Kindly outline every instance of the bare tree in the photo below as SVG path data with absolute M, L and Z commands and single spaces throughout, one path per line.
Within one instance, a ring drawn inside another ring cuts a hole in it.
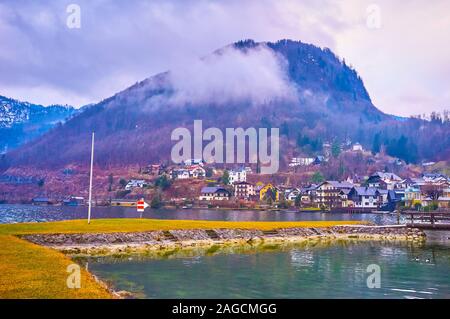
M 439 199 L 439 197 L 443 195 L 443 186 L 441 185 L 431 184 L 427 184 L 422 187 L 422 193 L 424 194 L 432 200 L 434 201 Z

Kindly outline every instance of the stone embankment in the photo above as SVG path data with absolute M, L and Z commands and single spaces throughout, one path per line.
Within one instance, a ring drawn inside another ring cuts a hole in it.
M 307 240 L 331 240 L 335 239 L 352 240 L 368 240 L 401 241 L 421 242 L 425 240 L 425 233 L 418 229 L 395 226 L 336 226 L 327 228 L 285 228 L 269 230 L 245 229 L 215 229 L 205 230 L 199 229 L 183 230 L 156 231 L 125 233 L 95 233 L 73 234 L 35 234 L 22 237 L 34 243 L 54 248 L 69 254 L 98 254 L 121 253 L 158 249 L 181 247 L 190 247 L 221 244 L 251 244 L 263 242 L 299 242 Z

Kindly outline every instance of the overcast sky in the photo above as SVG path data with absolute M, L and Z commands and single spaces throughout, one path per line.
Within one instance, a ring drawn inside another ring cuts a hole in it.
M 230 43 L 243 39 L 251 38 L 257 41 L 272 41 L 288 38 L 330 48 L 355 68 L 362 77 L 375 105 L 385 112 L 398 115 L 423 114 L 450 108 L 450 0 L 412 0 L 407 2 L 399 0 L 351 0 L 339 1 L 317 0 L 226 0 L 222 1 L 158 0 L 73 0 L 37 1 L 15 0 L 0 0 L 0 95 L 41 104 L 68 104 L 76 106 L 97 102 L 151 75 L 186 64 Z M 81 28 L 67 27 L 67 6 L 73 3 L 79 5 L 81 12 Z

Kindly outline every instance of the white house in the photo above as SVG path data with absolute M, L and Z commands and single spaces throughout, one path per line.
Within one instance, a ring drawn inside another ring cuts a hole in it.
M 295 189 L 290 189 L 286 190 L 285 195 L 285 199 L 289 201 L 295 201 L 296 199 L 301 193 L 300 189 L 294 188 Z
M 348 199 L 354 203 L 354 207 L 363 208 L 377 208 L 379 203 L 379 198 L 380 194 L 376 188 L 366 187 L 353 187 L 350 191 L 348 195 Z
M 172 173 L 173 178 L 178 179 L 188 179 L 190 178 L 189 171 L 186 169 L 176 169 L 178 170 L 173 170 Z
M 290 167 L 304 166 L 308 166 L 312 164 L 314 162 L 315 158 L 309 157 L 294 157 L 296 158 L 292 158 L 290 163 L 289 164 Z
M 198 165 L 199 165 L 203 166 L 204 164 L 204 163 L 203 159 L 186 159 L 188 160 L 184 160 L 184 162 L 183 162 L 185 166 Z
M 255 189 L 255 187 L 253 184 L 246 182 L 237 182 L 235 183 L 234 184 L 234 195 L 236 198 L 243 199 L 251 199 L 249 198 L 256 195 Z
M 147 185 L 147 182 L 144 180 L 135 180 L 133 179 L 129 181 L 125 187 L 126 190 L 132 190 L 134 188 L 142 188 Z
M 189 173 L 190 177 L 195 178 L 205 177 L 206 175 L 206 171 L 202 166 L 198 165 L 191 165 L 193 166 L 189 166 L 187 169 Z
M 241 169 L 239 170 L 233 170 L 229 171 L 229 182 L 232 186 L 234 183 L 241 182 L 246 182 L 247 178 L 247 172 L 245 169 Z
M 229 200 L 231 196 L 231 192 L 224 188 L 218 187 L 203 187 L 201 190 L 201 195 L 199 196 L 199 200 L 202 201 L 216 201 Z
M 361 144 L 360 143 L 356 143 L 352 146 L 352 150 L 356 152 L 357 151 L 363 151 L 363 148 Z
M 178 179 L 183 179 L 198 178 L 205 177 L 206 173 L 205 169 L 202 166 L 198 165 L 193 165 L 185 168 L 177 169 L 173 170 L 172 173 L 173 178 Z
M 375 174 L 371 175 L 367 181 L 368 186 L 372 188 L 378 188 L 392 190 L 396 188 L 402 188 L 402 185 L 406 182 L 401 178 L 394 173 L 380 172 L 376 172 Z
M 385 204 L 389 202 L 389 190 L 382 189 L 378 189 L 378 200 L 380 205 L 383 204 Z

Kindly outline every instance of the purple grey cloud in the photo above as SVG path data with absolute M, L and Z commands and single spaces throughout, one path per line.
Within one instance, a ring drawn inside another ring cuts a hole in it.
M 450 34 L 450 21 L 447 17 L 450 7 L 450 1 L 436 0 L 432 4 L 419 0 L 405 2 L 353 0 L 338 2 L 327 0 L 283 0 L 214 1 L 174 0 L 132 1 L 102 0 L 39 1 L 11 0 L 0 2 L 0 94 L 43 104 L 66 103 L 79 106 L 101 100 L 150 75 L 190 63 L 216 49 L 241 39 L 252 38 L 258 41 L 273 41 L 284 38 L 297 39 L 317 45 L 329 47 L 355 67 L 362 77 L 376 105 L 385 112 L 402 115 L 415 114 L 450 108 L 450 46 L 447 40 Z M 73 2 L 81 7 L 81 29 L 68 29 L 66 8 Z M 371 29 L 367 24 L 368 15 L 367 8 L 372 2 L 378 6 L 381 23 L 380 28 Z

